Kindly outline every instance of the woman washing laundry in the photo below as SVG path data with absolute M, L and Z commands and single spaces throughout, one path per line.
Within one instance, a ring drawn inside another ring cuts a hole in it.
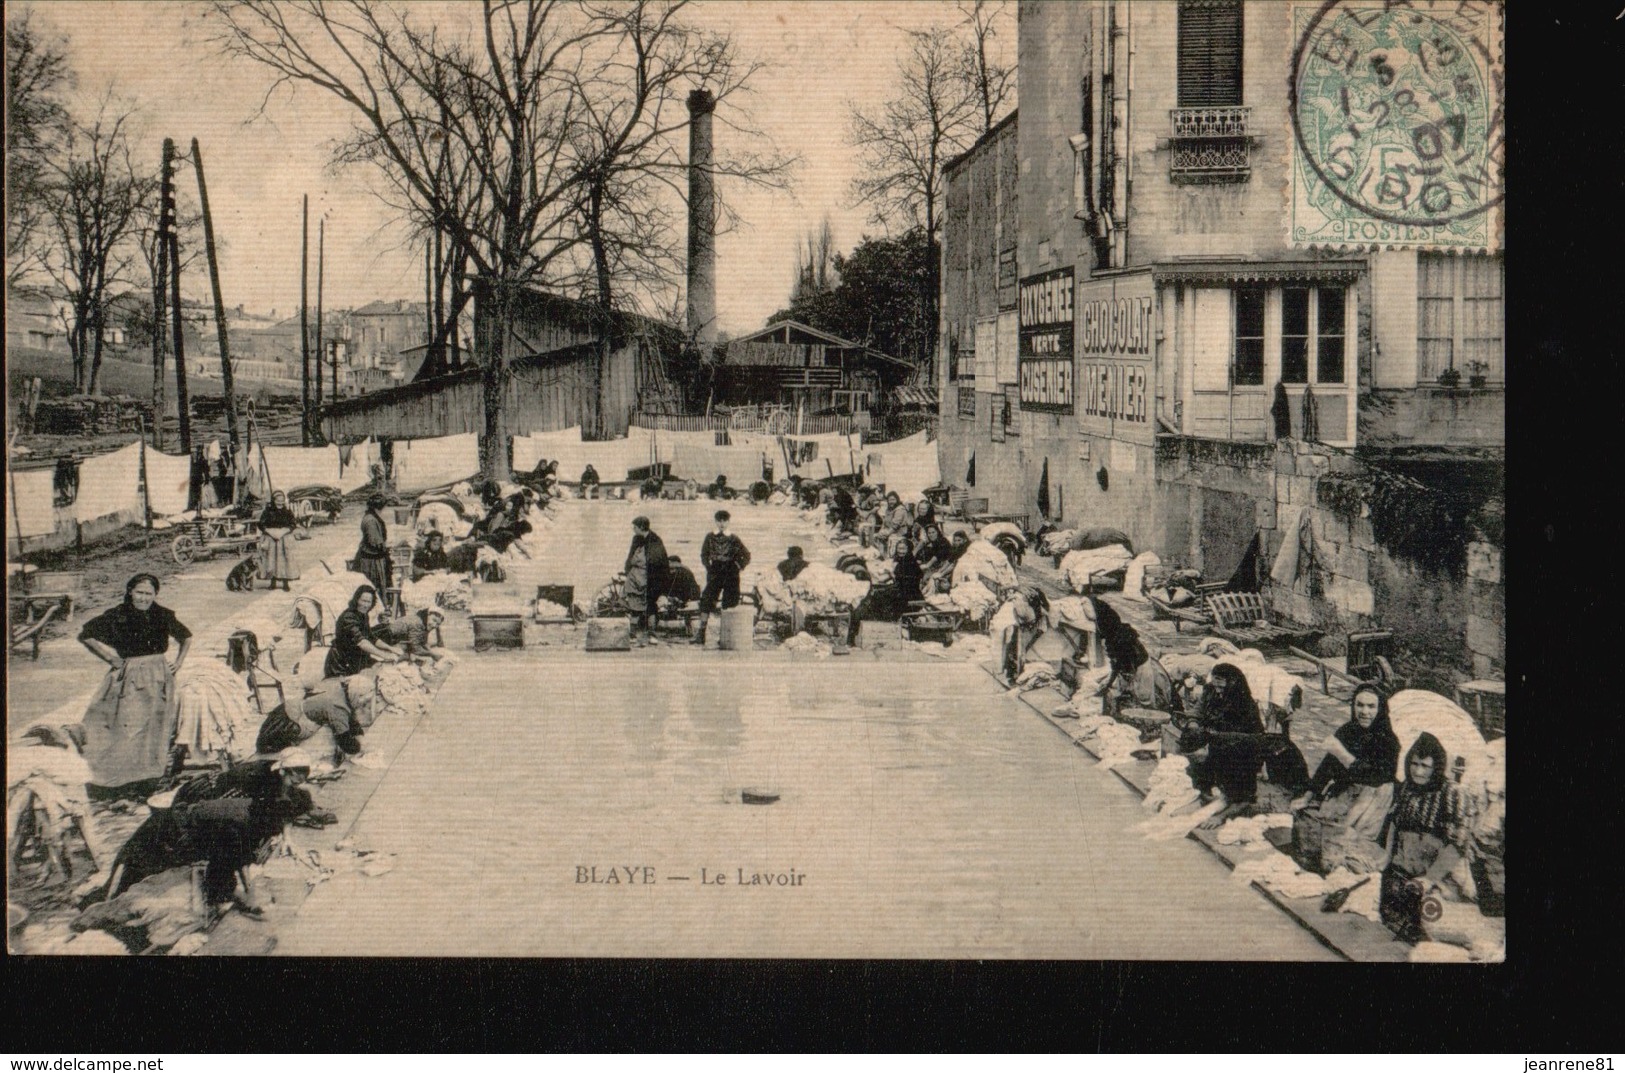
M 1186 727 L 1180 743 L 1183 752 L 1205 749 L 1205 755 L 1192 759 L 1188 768 L 1194 787 L 1205 795 L 1217 790 L 1223 797 L 1225 808 L 1199 825 L 1206 830 L 1216 828 L 1231 818 L 1250 813 L 1258 799 L 1258 780 L 1262 768 L 1273 785 L 1289 794 L 1299 792 L 1309 780 L 1301 753 L 1287 735 L 1266 733 L 1258 705 L 1251 692 L 1245 674 L 1232 663 L 1220 662 L 1212 668 L 1193 723 Z
M 92 795 L 113 796 L 148 794 L 169 767 L 178 714 L 175 680 L 190 648 L 191 632 L 170 609 L 155 602 L 161 584 L 153 574 L 141 573 L 129 578 L 123 602 L 86 623 L 77 637 L 82 644 L 110 667 L 82 722 L 85 734 L 83 754 L 92 774 Z M 165 658 L 172 640 L 178 646 L 172 663 Z
M 377 601 L 377 593 L 371 586 L 363 585 L 356 589 L 346 610 L 336 620 L 333 640 L 324 664 L 324 678 L 346 677 L 360 673 L 380 662 L 404 662 L 407 658 L 405 654 L 391 646 L 376 634 L 368 619 Z
M 1159 661 L 1150 655 L 1135 629 L 1127 624 L 1109 604 L 1092 596 L 1090 602 L 1111 672 L 1096 692 L 1105 702 L 1108 714 L 1114 714 L 1119 707 L 1130 706 L 1166 712 L 1177 711 L 1172 679 Z
M 1464 793 L 1448 779 L 1448 756 L 1442 743 L 1432 733 L 1422 732 L 1405 758 L 1405 778 L 1394 792 L 1393 806 L 1384 824 L 1381 840 L 1390 855 L 1381 879 L 1379 907 L 1381 919 L 1400 939 L 1415 943 L 1427 937 L 1422 926 L 1425 902 L 1443 894 L 1442 883 L 1466 852 L 1477 821 L 1472 798 Z
M 624 566 L 625 576 L 625 602 L 631 621 L 630 634 L 635 647 L 643 647 L 655 641 L 654 634 L 658 618 L 658 599 L 665 593 L 669 572 L 669 559 L 663 540 L 652 531 L 650 519 L 640 515 L 632 521 L 633 535 Z
M 279 587 L 288 592 L 290 581 L 299 579 L 301 572 L 292 564 L 291 551 L 292 535 L 297 526 L 297 521 L 288 505 L 286 493 L 279 490 L 272 493 L 271 500 L 259 517 L 260 541 L 258 546 L 259 576 L 268 580 L 272 591 Z

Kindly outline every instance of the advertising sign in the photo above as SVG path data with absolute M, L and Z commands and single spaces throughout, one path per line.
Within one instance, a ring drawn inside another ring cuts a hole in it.
M 1149 273 L 1083 282 L 1077 288 L 1076 317 L 1076 349 L 1078 365 L 1079 426 L 1086 432 L 1148 444 L 1153 442 L 1152 360 L 1155 343 L 1154 312 L 1154 286 Z
M 1021 410 L 1070 414 L 1074 412 L 1074 392 L 1073 307 L 1074 275 L 1071 267 L 1022 279 L 1018 288 L 1019 332 L 1019 396 Z

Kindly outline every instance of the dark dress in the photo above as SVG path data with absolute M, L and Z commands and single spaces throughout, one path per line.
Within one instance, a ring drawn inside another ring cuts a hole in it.
M 361 541 L 355 555 L 355 570 L 368 578 L 377 592 L 380 600 L 384 599 L 385 593 L 391 586 L 391 565 L 388 546 L 387 527 L 381 516 L 370 509 L 361 519 Z
M 910 604 L 924 599 L 922 590 L 923 572 L 918 562 L 911 555 L 893 562 L 893 579 L 897 594 L 897 607 L 899 614 L 908 610 Z
M 352 608 L 341 613 L 335 624 L 335 634 L 324 665 L 324 677 L 330 678 L 354 675 L 373 666 L 375 662 L 374 658 L 359 647 L 363 642 L 374 643 L 376 639 L 366 615 Z
M 1352 786 L 1380 787 L 1393 781 L 1399 757 L 1399 743 L 1385 716 L 1380 716 L 1369 729 L 1362 726 L 1352 718 L 1334 732 L 1334 737 L 1356 758 L 1353 766 L 1346 766 L 1337 758 L 1329 754 L 1322 759 L 1309 783 L 1310 790 L 1323 796 L 1332 796 Z
M 1190 764 L 1190 774 L 1196 789 L 1205 792 L 1218 788 L 1229 805 L 1256 801 L 1258 773 L 1263 761 L 1257 743 L 1246 739 L 1264 734 L 1264 727 L 1256 702 L 1250 698 L 1233 694 L 1218 703 L 1211 703 L 1209 694 L 1204 696 L 1196 720 L 1206 730 L 1219 736 L 1208 740 L 1207 759 Z M 1245 737 L 1226 739 L 1227 734 Z
M 156 603 L 143 613 L 127 601 L 87 622 L 78 634 L 80 641 L 94 640 L 112 647 L 125 662 L 122 668 L 110 668 L 82 721 L 85 732 L 83 755 L 91 771 L 93 786 L 112 788 L 154 780 L 164 775 L 176 729 L 178 709 L 174 678 L 164 657 L 171 640 L 183 643 L 192 635 L 171 610 Z
M 669 577 L 669 562 L 667 552 L 661 538 L 652 532 L 634 535 L 624 566 L 626 576 L 625 599 L 628 610 L 633 616 L 646 616 L 651 622 L 657 612 L 657 600 L 665 593 Z
M 451 565 L 447 554 L 443 547 L 439 549 L 435 549 L 425 546 L 414 553 L 413 562 L 413 568 L 414 580 L 418 580 L 427 573 L 449 570 Z
M 803 558 L 797 559 L 788 558 L 778 563 L 777 570 L 786 582 L 795 579 L 810 563 Z
M 701 555 L 702 563 L 707 570 L 707 583 L 701 598 L 701 611 L 706 615 L 716 610 L 719 596 L 724 610 L 737 606 L 740 598 L 740 573 L 749 562 L 750 554 L 737 535 L 712 532 L 707 534 L 702 544 Z
M 177 792 L 174 807 L 154 811 L 123 847 L 115 861 L 115 869 L 122 867 L 117 887 L 108 892 L 111 898 L 143 879 L 178 866 L 205 860 L 204 892 L 210 904 L 228 900 L 236 889 L 236 871 L 254 861 L 262 844 L 281 831 L 285 823 L 309 811 L 314 803 L 306 790 L 283 788 L 280 776 L 269 770 L 270 761 L 261 760 L 239 765 L 223 775 Z

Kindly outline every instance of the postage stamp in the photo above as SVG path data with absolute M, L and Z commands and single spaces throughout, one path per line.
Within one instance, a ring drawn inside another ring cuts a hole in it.
M 1299 247 L 1402 247 L 1437 250 L 1498 250 L 1505 152 L 1503 33 L 1503 5 L 1499 2 L 1370 3 L 1359 0 L 1329 0 L 1295 9 L 1289 88 L 1291 143 L 1289 241 Z

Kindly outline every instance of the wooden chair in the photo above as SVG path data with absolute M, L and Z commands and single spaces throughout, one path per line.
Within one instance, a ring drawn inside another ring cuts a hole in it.
M 1243 648 L 1273 649 L 1278 652 L 1314 642 L 1323 631 L 1288 621 L 1271 611 L 1259 593 L 1214 593 L 1207 598 L 1208 609 L 1213 617 L 1212 632 Z
M 1329 695 L 1329 680 L 1335 678 L 1352 686 L 1372 681 L 1391 694 L 1404 687 L 1404 681 L 1394 670 L 1391 663 L 1393 634 L 1389 629 L 1349 633 L 1347 641 L 1347 653 L 1343 656 L 1318 656 L 1292 644 L 1287 647 L 1289 652 L 1316 665 L 1319 671 L 1323 693 Z

